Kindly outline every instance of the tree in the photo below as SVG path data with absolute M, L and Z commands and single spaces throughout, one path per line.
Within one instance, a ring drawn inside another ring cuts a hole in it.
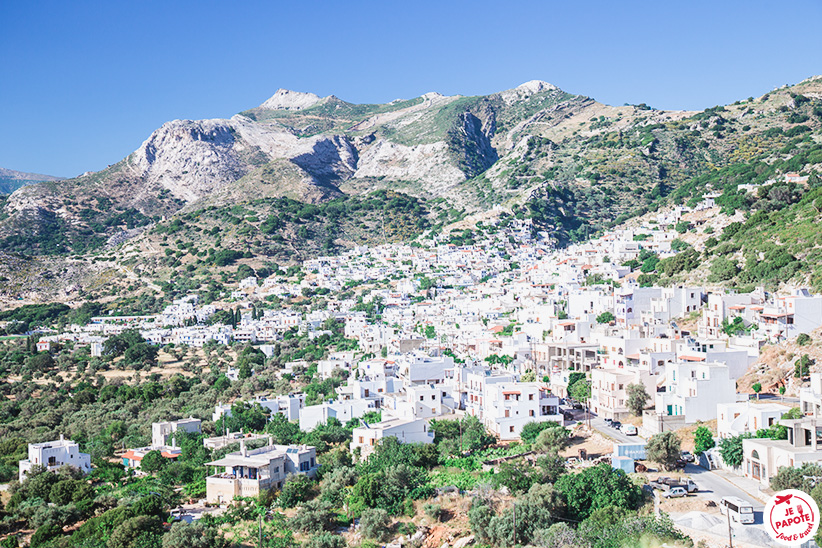
M 128 519 L 113 530 L 106 544 L 107 548 L 139 548 L 160 546 L 160 538 L 163 533 L 162 520 L 156 517 L 142 516 L 138 516 L 133 518 Z
M 336 522 L 336 516 L 330 504 L 324 501 L 315 500 L 307 502 L 300 507 L 290 522 L 294 529 L 304 532 L 315 533 L 332 530 Z
M 540 422 L 532 421 L 523 425 L 520 436 L 521 441 L 525 443 L 533 443 L 541 432 L 549 428 L 555 428 L 561 424 L 550 421 L 546 421 Z
M 782 400 L 784 399 L 784 395 L 786 391 L 786 387 L 784 385 L 780 385 L 782 386 L 779 386 L 778 391 L 780 395 L 780 399 Z
M 810 373 L 810 365 L 814 364 L 814 360 L 811 359 L 808 354 L 803 354 L 800 359 L 796 361 L 795 367 L 795 371 L 794 376 L 797 378 L 802 378 L 807 377 Z
M 184 522 L 175 522 L 168 533 L 164 535 L 162 542 L 162 548 L 227 548 L 231 545 L 219 532 L 217 528 L 209 526 L 199 522 L 188 524 Z
M 577 401 L 582 402 L 586 401 L 590 398 L 591 392 L 591 384 L 589 380 L 585 379 L 577 382 L 569 390 L 570 396 Z
M 596 321 L 600 324 L 606 324 L 614 322 L 616 318 L 612 312 L 607 311 L 597 316 Z
M 706 426 L 699 426 L 694 432 L 695 453 L 699 455 L 711 448 L 715 447 L 715 443 L 711 432 Z
M 674 468 L 677 460 L 681 455 L 681 440 L 674 432 L 668 431 L 651 436 L 646 445 L 646 455 L 648 460 L 661 464 L 667 469 L 670 470 Z
M 802 333 L 797 337 L 796 342 L 799 346 L 805 346 L 812 342 L 812 338 L 806 333 Z
M 643 495 L 641 489 L 621 470 L 615 470 L 609 464 L 603 463 L 598 465 L 584 469 L 580 472 L 561 476 L 555 484 L 556 491 L 563 496 L 566 502 L 568 514 L 571 519 L 580 520 L 586 519 L 593 510 L 610 506 L 616 506 L 630 510 L 638 509 L 643 501 Z
M 167 459 L 161 455 L 161 452 L 157 450 L 152 450 L 144 455 L 140 463 L 140 469 L 145 472 L 152 473 L 162 470 L 168 463 Z
M 581 380 L 585 380 L 586 376 L 584 372 L 577 371 L 569 372 L 567 388 L 569 396 L 574 385 Z
M 558 452 L 567 446 L 569 442 L 569 430 L 560 425 L 552 422 L 556 426 L 542 430 L 538 435 L 533 445 L 534 450 L 541 452 Z
M 756 393 L 757 399 L 758 401 L 759 397 L 759 394 L 762 388 L 762 386 L 760 382 L 756 382 L 752 384 L 752 388 L 755 393 Z
M 527 491 L 538 479 L 536 469 L 528 463 L 522 460 L 517 461 L 509 461 L 501 463 L 498 470 L 493 476 L 493 483 L 498 486 L 503 486 L 513 493 L 521 493 Z
M 278 505 L 284 508 L 290 508 L 295 506 L 310 499 L 313 486 L 313 482 L 306 476 L 302 474 L 294 474 L 288 477 L 282 488 L 280 495 L 277 500 Z
M 631 413 L 637 416 L 641 416 L 650 398 L 643 383 L 632 383 L 628 385 L 626 390 L 628 395 L 627 406 Z
M 743 453 L 743 440 L 751 437 L 751 434 L 743 434 L 739 436 L 726 438 L 721 439 L 719 443 L 719 452 L 724 462 L 728 465 L 734 468 L 738 468 L 742 464 L 744 456 Z
M 364 537 L 374 539 L 380 542 L 386 542 L 391 536 L 390 526 L 392 521 L 387 511 L 381 508 L 365 509 L 360 518 L 359 527 L 360 525 L 360 531 Z

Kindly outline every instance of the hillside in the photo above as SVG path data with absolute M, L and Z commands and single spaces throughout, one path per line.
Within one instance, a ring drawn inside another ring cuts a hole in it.
M 174 120 L 157 129 L 133 154 L 101 171 L 69 180 L 28 185 L 0 200 L 0 251 L 14 254 L 38 274 L 37 256 L 52 255 L 59 286 L 75 284 L 78 276 L 97 280 L 103 262 L 133 282 L 146 280 L 133 272 L 172 272 L 213 266 L 209 259 L 223 250 L 241 251 L 253 268 L 267 263 L 286 264 L 361 243 L 413 238 L 428 229 L 442 230 L 471 214 L 492 211 L 530 218 L 559 244 L 581 240 L 599 230 L 666 205 L 698 201 L 708 191 L 726 192 L 718 202 L 734 203 L 742 224 L 756 231 L 765 214 L 771 222 L 801 206 L 795 192 L 782 209 L 778 198 L 735 198 L 736 184 L 763 182 L 795 170 L 807 175 L 821 167 L 816 148 L 822 134 L 822 78 L 816 77 L 766 94 L 698 112 L 660 111 L 644 105 L 608 106 L 537 80 L 487 97 L 444 96 L 434 93 L 379 105 L 356 105 L 334 97 L 280 90 L 259 106 L 222 120 Z M 740 263 L 754 242 L 720 241 L 699 265 L 704 270 L 730 251 Z M 676 271 L 644 273 L 675 281 L 685 275 L 677 266 Z M 772 278 L 770 274 L 734 277 L 742 285 Z M 19 287 L 27 285 L 13 269 L 5 276 Z M 790 253 L 800 265 L 807 254 L 795 250 Z M 752 221 L 744 221 L 750 208 L 758 212 Z M 77 269 L 69 281 L 60 275 Z
M 55 181 L 60 180 L 63 178 L 34 173 L 23 172 L 2 168 L 0 168 L 0 194 L 8 194 L 24 186 L 45 181 Z

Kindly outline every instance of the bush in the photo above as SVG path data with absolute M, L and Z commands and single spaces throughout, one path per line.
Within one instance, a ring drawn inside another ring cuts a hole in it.
M 423 506 L 423 510 L 426 515 L 430 518 L 436 521 L 440 521 L 444 515 L 444 511 L 440 505 L 431 503 L 425 503 Z
M 381 542 L 387 541 L 391 536 L 390 528 L 391 524 L 391 518 L 386 510 L 378 508 L 364 510 L 361 516 L 359 524 L 361 533 L 364 537 L 374 539 Z
M 811 343 L 812 339 L 809 335 L 805 333 L 802 333 L 797 337 L 796 342 L 799 346 L 805 346 Z
M 189 524 L 182 522 L 176 522 L 172 526 L 170 531 L 164 535 L 162 542 L 162 548 L 228 548 L 230 544 L 219 532 L 216 527 L 211 527 L 202 523 L 196 522 Z
M 305 548 L 346 548 L 347 544 L 343 537 L 339 535 L 325 532 L 317 535 L 312 535 L 305 544 Z
M 734 468 L 738 468 L 742 463 L 744 458 L 742 441 L 752 436 L 749 434 L 744 434 L 739 436 L 721 439 L 719 443 L 719 452 L 724 462 L 728 465 Z

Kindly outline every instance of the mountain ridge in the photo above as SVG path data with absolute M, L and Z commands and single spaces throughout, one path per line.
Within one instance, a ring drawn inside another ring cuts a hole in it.
M 281 89 L 260 105 L 225 119 L 169 121 L 153 132 L 135 152 L 104 170 L 68 180 L 24 187 L 4 200 L 0 229 L 10 236 L 0 240 L 0 250 L 42 253 L 87 252 L 121 232 L 127 235 L 162 219 L 201 207 L 239 204 L 246 200 L 284 197 L 317 204 L 348 194 L 366 194 L 380 189 L 399 190 L 424 200 L 444 201 L 465 215 L 497 205 L 522 210 L 561 242 L 576 239 L 623 216 L 638 213 L 688 179 L 752 152 L 752 141 L 765 150 L 786 140 L 767 131 L 806 124 L 813 133 L 819 130 L 819 117 L 814 114 L 822 95 L 822 79 L 810 78 L 790 87 L 729 105 L 699 112 L 658 110 L 642 105 L 609 106 L 585 96 L 570 94 L 547 82 L 535 80 L 486 96 L 445 96 L 432 91 L 416 98 L 381 104 L 353 104 L 337 98 Z M 48 244 L 20 240 L 26 231 L 53 235 Z M 804 93 L 805 103 L 796 106 L 795 93 Z

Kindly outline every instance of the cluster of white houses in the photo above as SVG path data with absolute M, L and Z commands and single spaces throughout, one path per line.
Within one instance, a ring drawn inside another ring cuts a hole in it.
M 69 332 L 40 338 L 45 351 L 51 341 L 70 340 L 99 352 L 106 337 L 134 326 L 152 343 L 202 346 L 209 341 L 263 343 L 259 348 L 269 356 L 285 332 L 296 328 L 312 337 L 321 336 L 327 319 L 343 322 L 345 336 L 358 342 L 358 352 L 336 352 L 316 365 L 324 379 L 342 370 L 348 380 L 330 401 L 306 406 L 303 393 L 258 398 L 252 402 L 309 430 L 334 417 L 344 423 L 380 410 L 383 421 L 354 428 L 351 450 L 365 456 L 385 437 L 426 444 L 434 440 L 427 423 L 433 418 L 469 414 L 477 417 L 500 440 L 517 440 L 524 425 L 533 421 L 561 421 L 560 398 L 569 397 L 569 385 L 582 375 L 591 383 L 590 409 L 599 416 L 618 420 L 627 416 L 629 385 L 642 385 L 650 398 L 641 429 L 646 435 L 717 418 L 720 437 L 755 431 L 780 421 L 788 406 L 772 403 L 757 405 L 736 392 L 736 382 L 758 358 L 762 345 L 787 340 L 822 326 L 822 297 L 802 288 L 773 295 L 759 289 L 749 293 L 709 291 L 697 286 L 640 287 L 632 270 L 648 251 L 661 258 L 673 256 L 681 246 L 672 227 L 688 209 L 678 208 L 659 215 L 655 223 L 609 232 L 599 238 L 558 251 L 535 235 L 527 220 L 496 227 L 472 245 L 437 243 L 429 248 L 397 245 L 358 248 L 337 257 L 322 257 L 304 262 L 298 283 L 283 276 L 244 280 L 232 295 L 242 313 L 236 325 L 206 325 L 215 307 L 198 305 L 196 296 L 180 299 L 157 316 L 100 317 Z M 311 473 L 317 466 L 312 448 L 287 448 L 271 444 L 249 451 L 241 434 L 226 434 L 209 442 L 213 448 L 242 438 L 243 449 L 211 464 L 225 471 L 209 480 L 209 500 L 223 500 L 253 491 L 253 486 L 279 486 L 287 473 Z M 788 421 L 788 440 L 746 440 L 743 473 L 766 482 L 780 466 L 822 459 L 816 420 L 822 400 L 822 381 L 815 375 L 810 388 L 799 391 L 805 417 Z M 324 290 L 325 309 L 307 313 L 292 308 L 258 311 L 249 305 L 271 295 L 285 297 Z M 135 467 L 148 451 L 158 450 L 169 459 L 177 456 L 173 432 L 196 427 L 191 422 L 165 427 L 149 447 L 130 450 L 126 464 Z M 376 281 L 361 301 L 375 306 L 381 319 L 375 322 L 344 289 Z M 232 411 L 229 404 L 216 405 L 212 421 Z M 709 211 L 714 206 L 710 194 L 695 209 Z M 45 457 L 30 451 L 30 461 L 39 464 Z M 386 356 L 363 360 L 363 354 Z M 684 317 L 693 327 L 680 326 Z

